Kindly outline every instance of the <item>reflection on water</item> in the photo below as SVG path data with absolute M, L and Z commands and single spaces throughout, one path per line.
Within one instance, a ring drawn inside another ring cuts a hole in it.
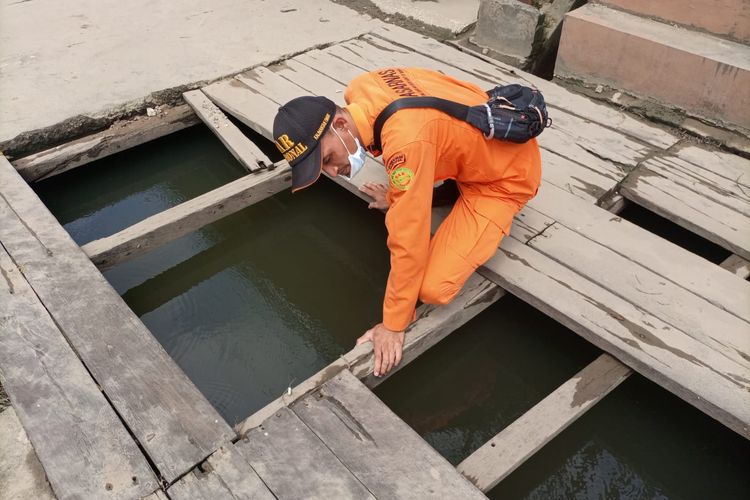
M 295 196 L 285 192 L 107 271 L 104 275 L 229 424 L 238 422 L 349 350 L 358 336 L 379 320 L 388 263 L 383 216 L 326 180 Z M 747 487 L 747 447 L 743 440 L 663 391 L 634 377 L 492 492 L 494 498 L 729 498 Z M 509 295 L 386 382 L 376 391 L 380 397 L 454 464 L 460 461 L 597 356 L 599 352 L 573 333 Z M 39 195 L 80 244 L 109 234 L 242 175 L 242 169 L 206 128 L 197 127 L 38 184 Z
M 495 499 L 583 499 L 616 498 L 639 499 L 645 498 L 706 499 L 745 499 L 750 488 L 750 443 L 691 406 L 639 375 L 632 376 L 494 489 L 489 496 Z

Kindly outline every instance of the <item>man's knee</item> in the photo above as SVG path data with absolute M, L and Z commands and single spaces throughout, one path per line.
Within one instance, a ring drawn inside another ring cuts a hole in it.
M 461 285 L 457 285 L 453 283 L 442 281 L 425 280 L 422 285 L 419 295 L 419 300 L 422 302 L 427 304 L 442 305 L 448 304 L 457 295 L 461 288 Z

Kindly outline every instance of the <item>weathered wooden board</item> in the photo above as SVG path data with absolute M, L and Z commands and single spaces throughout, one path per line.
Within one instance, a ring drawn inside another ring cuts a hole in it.
M 18 416 L 44 468 L 55 495 L 60 498 L 128 498 L 145 496 L 159 486 L 146 459 L 60 331 L 20 271 L 0 245 L 0 333 L 0 367 L 4 388 L 10 396 Z M 2 224 L 7 224 L 4 215 L 8 210 L 4 200 L 0 197 Z M 33 233 L 28 232 L 27 237 L 33 240 Z
M 229 444 L 220 448 L 201 465 L 200 470 L 196 470 L 183 477 L 168 489 L 168 493 L 173 500 L 182 500 L 203 499 L 210 500 L 224 498 L 234 500 L 273 500 L 275 497 L 266 486 L 258 475 L 233 446 Z M 300 482 L 304 482 L 304 478 L 300 478 Z
M 680 139 L 662 128 L 636 119 L 609 106 L 598 103 L 578 94 L 569 91 L 563 87 L 495 60 L 481 56 L 481 54 L 471 55 L 427 37 L 396 26 L 384 23 L 377 29 L 372 31 L 373 35 L 385 39 L 421 54 L 441 61 L 465 71 L 499 83 L 506 83 L 512 81 L 520 81 L 534 86 L 542 91 L 549 105 L 575 114 L 587 120 L 624 133 L 654 146 L 665 149 L 676 143 Z
M 643 167 L 639 167 L 636 171 L 632 172 L 621 185 L 620 192 L 625 197 L 693 232 L 745 258 L 750 258 L 750 234 L 748 230 L 750 218 L 723 205 L 714 202 L 690 189 L 686 188 Z
M 412 429 L 399 418 L 353 375 L 347 371 L 343 371 L 314 393 L 295 403 L 291 408 L 366 487 L 377 498 L 419 499 L 434 498 L 485 498 L 482 494 L 462 476 Z
M 629 366 L 745 437 L 750 439 L 750 370 L 734 362 L 686 334 L 545 256 L 536 250 L 507 237 L 498 253 L 480 269 L 480 273 L 561 323 Z
M 168 498 L 162 490 L 156 490 L 155 492 L 148 496 L 143 498 L 142 500 L 169 500 Z
M 629 376 L 633 371 L 606 353 L 602 355 L 550 394 L 473 453 L 458 465 L 457 469 L 485 493 L 490 490 L 603 398 Z
M 639 264 L 688 290 L 698 294 L 716 306 L 726 310 L 746 321 L 750 321 L 750 283 L 720 268 L 714 264 L 605 210 L 585 202 L 547 183 L 543 183 L 537 196 L 529 202 L 528 207 L 554 218 L 557 222 Z
M 259 427 L 252 430 L 240 441 L 235 444 L 236 449 L 260 476 L 266 485 L 277 498 L 290 500 L 302 498 L 326 500 L 336 498 L 374 498 L 365 486 L 347 469 L 327 446 L 288 408 L 280 408 Z
M 233 445 L 226 445 L 210 456 L 204 468 L 210 469 L 211 473 L 218 475 L 222 482 L 232 491 L 234 498 L 238 499 L 273 500 L 274 496 L 255 471 L 245 460 Z
M 135 120 L 116 123 L 106 130 L 67 143 L 14 161 L 13 164 L 23 178 L 30 182 L 44 179 L 133 147 L 167 135 L 201 122 L 188 105 L 179 105 L 174 107 L 164 107 L 156 117 L 141 117 Z
M 616 186 L 618 181 L 589 168 L 585 168 L 581 164 L 570 160 L 548 149 L 540 148 L 542 160 L 542 178 L 549 183 L 557 186 L 593 204 L 597 202 Z
M 296 58 L 274 65 L 271 69 L 279 75 L 297 84 L 309 93 L 313 95 L 325 96 L 340 106 L 345 105 L 344 92 L 346 85 L 319 71 L 304 64 Z
M 689 189 L 717 204 L 725 206 L 739 212 L 745 216 L 750 218 L 750 197 L 742 186 L 738 184 L 699 167 L 695 167 L 690 163 L 675 157 L 654 157 L 643 163 L 643 167 L 654 173 L 658 174 L 681 186 Z
M 314 49 L 303 53 L 294 57 L 294 60 L 298 61 L 336 80 L 345 88 L 351 80 L 362 74 L 362 68 L 352 64 L 349 61 L 342 59 L 320 49 Z
M 201 89 L 214 103 L 246 125 L 268 139 L 273 141 L 273 120 L 278 108 L 278 104 L 264 96 L 252 90 L 237 79 L 232 78 L 209 85 Z M 270 116 L 271 120 L 259 120 L 257 116 L 266 117 Z
M 57 500 L 57 496 L 53 492 L 37 455 L 12 405 L 4 408 L 0 412 L 0 450 L 0 490 L 3 500 L 23 500 L 27 499 L 40 500 Z M 3 398 L 7 395 L 3 394 Z
M 652 313 L 666 323 L 687 334 L 719 353 L 750 370 L 750 323 L 713 305 L 698 295 L 662 277 L 624 256 L 557 223 L 528 243 L 537 250 L 607 290 L 623 298 L 645 311 Z
M 733 273 L 742 279 L 747 279 L 750 274 L 750 261 L 734 254 L 729 257 L 723 262 L 722 261 L 721 267 Z
M 0 191 L 7 204 L 0 205 L 0 240 L 62 332 L 133 434 L 166 480 L 170 483 L 236 435 L 168 355 L 157 341 L 55 219 L 7 160 L 0 158 Z
M 708 149 L 696 146 L 688 146 L 679 150 L 676 154 L 679 158 L 727 179 L 745 188 L 745 193 L 750 192 L 747 188 L 750 188 L 750 160 L 734 154 Z
M 183 97 L 201 119 L 220 140 L 234 157 L 250 172 L 254 172 L 271 165 L 272 163 L 259 147 L 243 134 L 201 90 L 194 90 L 183 93 Z
M 217 474 L 205 473 L 197 470 L 190 472 L 181 478 L 168 488 L 167 492 L 171 500 L 234 500 L 235 498 L 231 491 L 222 482 Z
M 188 201 L 152 216 L 110 236 L 93 241 L 81 248 L 101 271 L 143 254 L 157 247 L 267 198 L 291 186 L 291 172 L 287 162 L 280 162 L 277 167 L 250 174 Z

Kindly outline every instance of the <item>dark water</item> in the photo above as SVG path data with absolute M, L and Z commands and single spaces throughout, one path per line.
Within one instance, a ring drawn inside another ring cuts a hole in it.
M 383 216 L 326 180 L 297 195 L 283 193 L 105 272 L 105 276 L 226 420 L 235 424 L 282 393 L 288 385 L 299 383 L 350 349 L 356 338 L 379 319 L 388 263 Z M 495 498 L 731 498 L 748 488 L 748 443 L 652 384 L 633 377 L 492 492 Z M 592 360 L 599 352 L 570 331 L 508 295 L 377 389 L 377 394 L 452 462 L 457 463 Z M 80 244 L 115 232 L 139 220 L 241 176 L 244 171 L 205 128 L 194 128 L 43 182 L 36 187 L 43 200 Z

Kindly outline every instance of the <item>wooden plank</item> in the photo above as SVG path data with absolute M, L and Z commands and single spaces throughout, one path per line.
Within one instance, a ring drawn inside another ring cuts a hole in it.
M 542 91 L 549 105 L 575 114 L 587 120 L 624 133 L 656 147 L 665 149 L 677 143 L 679 139 L 662 128 L 644 121 L 638 120 L 610 106 L 604 105 L 568 90 L 561 86 L 517 69 L 511 66 L 478 54 L 464 53 L 465 48 L 456 49 L 430 38 L 393 25 L 382 23 L 372 34 L 379 37 L 466 71 L 498 82 L 521 81 L 534 86 Z
M 287 163 L 282 161 L 274 169 L 262 171 L 243 177 L 195 198 L 152 216 L 110 236 L 93 241 L 81 248 L 101 271 L 148 252 L 153 249 L 265 199 L 291 186 L 291 171 Z
M 643 167 L 681 186 L 691 190 L 697 194 L 706 198 L 712 202 L 733 209 L 746 217 L 750 217 L 750 197 L 744 192 L 742 186 L 699 167 L 695 167 L 691 164 L 672 157 L 651 158 L 643 163 Z
M 272 126 L 274 117 L 279 105 L 257 92 L 253 91 L 237 79 L 232 78 L 214 83 L 201 89 L 214 103 L 246 125 L 268 139 L 273 140 Z M 258 116 L 265 117 L 271 116 L 270 120 L 258 120 Z
M 3 337 L 0 343 L 0 371 L 5 389 L 44 469 L 55 495 L 61 498 L 128 498 L 145 496 L 159 486 L 146 459 L 59 330 L 10 256 L 0 247 L 0 328 Z M 33 233 L 27 232 L 27 238 L 34 239 Z
M 280 106 L 284 104 L 293 98 L 305 95 L 305 90 L 297 84 L 278 75 L 269 68 L 261 66 L 247 72 L 237 75 L 235 78 L 250 88 L 256 88 L 260 87 L 264 88 L 263 95 Z
M 504 241 L 500 251 L 479 270 L 481 274 L 561 323 L 640 373 L 745 437 L 750 439 L 750 370 L 730 360 L 684 333 L 545 256 L 528 246 L 509 238 Z
M 142 500 L 170 500 L 162 490 L 156 490 L 155 492 L 148 496 L 143 498 Z
M 750 160 L 737 155 L 720 151 L 707 149 L 702 147 L 694 146 L 687 146 L 682 148 L 676 153 L 679 158 L 723 177 L 743 187 L 747 193 L 750 186 Z
M 0 446 L 2 450 L 0 454 L 0 488 L 3 500 L 23 500 L 27 499 L 40 500 L 57 500 L 52 490 L 36 453 L 21 423 L 13 406 L 4 406 L 9 402 L 4 399 L 8 396 L 3 393 L 0 397 L 2 408 L 0 412 Z
M 222 447 L 213 454 L 197 469 L 191 472 L 171 486 L 167 491 L 173 500 L 182 500 L 203 499 L 208 500 L 225 498 L 232 500 L 271 500 L 275 498 L 257 474 L 236 449 L 231 444 Z M 305 482 L 301 477 L 298 481 Z
M 632 372 L 629 368 L 607 354 L 602 355 L 550 394 L 460 463 L 456 468 L 485 493 L 490 490 L 603 398 L 629 376 Z
M 716 306 L 726 310 L 746 321 L 750 321 L 750 283 L 719 268 L 714 264 L 601 208 L 593 206 L 547 183 L 543 183 L 538 194 L 527 206 L 555 219 L 559 223 L 607 247 L 688 290 L 694 291 Z
M 327 75 L 337 81 L 345 87 L 352 80 L 362 73 L 362 68 L 354 65 L 349 62 L 321 49 L 314 49 L 295 56 L 295 60 Z
M 183 93 L 183 97 L 201 119 L 208 127 L 221 141 L 234 157 L 251 173 L 273 164 L 264 153 L 232 123 L 210 99 L 201 90 L 194 90 Z
M 744 258 L 750 258 L 750 231 L 747 231 L 749 221 L 748 217 L 727 207 L 712 202 L 708 199 L 694 192 L 656 174 L 646 168 L 640 167 L 629 175 L 621 185 L 620 192 L 624 197 L 645 207 L 689 230 Z
M 218 475 L 204 472 L 197 470 L 189 473 L 174 483 L 167 491 L 170 499 L 175 500 L 234 500 L 235 498 L 230 490 L 223 484 Z
M 231 491 L 235 499 L 273 500 L 275 497 L 255 471 L 245 460 L 233 445 L 225 445 L 208 458 L 204 468 L 209 469 L 211 473 L 218 475 L 222 483 Z
M 542 166 L 542 178 L 546 181 L 559 187 L 593 204 L 599 200 L 615 187 L 618 181 L 573 161 L 545 148 L 541 148 Z
M 721 263 L 721 267 L 733 273 L 742 279 L 747 279 L 750 275 L 750 261 L 734 254 Z
M 242 440 L 235 444 L 236 449 L 259 475 L 270 490 L 279 499 L 297 499 L 301 498 L 326 500 L 334 498 L 375 498 L 321 440 L 288 408 L 281 408 L 265 421 L 263 425 L 250 431 Z
M 276 65 L 271 68 L 278 75 L 296 84 L 302 88 L 303 93 L 327 97 L 337 105 L 342 107 L 346 105 L 344 94 L 345 85 L 309 67 L 294 59 L 292 59 Z
M 188 105 L 179 105 L 172 107 L 163 107 L 155 117 L 142 116 L 132 120 L 117 122 L 105 130 L 13 161 L 15 167 L 24 179 L 30 182 L 44 179 L 167 135 L 201 122 Z
M 139 319 L 130 309 L 8 162 L 0 158 L 0 189 L 5 202 L 0 203 L 0 240 L 73 348 L 163 477 L 170 483 L 236 435 L 232 430 L 179 368 Z
M 421 499 L 430 498 L 485 498 L 482 494 L 462 476 L 412 429 L 400 419 L 350 372 L 342 371 L 317 391 L 292 405 L 292 409 L 365 486 L 377 498 Z
M 647 269 L 638 263 L 561 225 L 554 225 L 530 242 L 530 246 L 601 287 L 623 298 L 643 310 L 651 313 L 673 327 L 685 333 L 719 353 L 750 370 L 750 323 L 711 304 L 697 294 L 669 281 Z M 746 298 L 750 305 L 750 293 Z

